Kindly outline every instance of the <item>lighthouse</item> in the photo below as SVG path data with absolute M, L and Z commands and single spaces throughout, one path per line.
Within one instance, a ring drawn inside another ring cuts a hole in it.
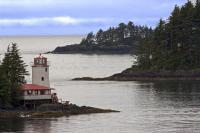
M 32 84 L 34 84 L 44 86 L 50 88 L 49 77 L 49 65 L 47 60 L 48 59 L 44 57 L 40 54 L 38 57 L 34 58 L 34 61 L 32 65 Z
M 40 54 L 39 56 L 35 57 L 33 62 L 32 65 L 32 84 L 23 84 L 21 90 L 21 98 L 20 102 L 24 107 L 29 108 L 35 108 L 40 105 L 43 104 L 53 103 L 57 103 L 58 101 L 58 97 L 57 99 L 56 93 L 52 93 L 53 88 L 50 87 L 49 78 L 49 64 L 46 57 L 44 57 Z

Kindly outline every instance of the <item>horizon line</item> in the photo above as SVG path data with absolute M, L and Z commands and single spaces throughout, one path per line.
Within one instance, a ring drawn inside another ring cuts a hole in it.
M 31 34 L 33 35 L 27 34 L 29 35 L 25 34 L 27 35 L 23 34 L 19 34 L 21 35 L 0 35 L 0 37 L 48 37 L 55 36 L 53 37 L 60 36 L 67 36 L 71 37 L 76 36 L 85 36 L 88 34 L 57 34 L 53 35 L 43 34 Z

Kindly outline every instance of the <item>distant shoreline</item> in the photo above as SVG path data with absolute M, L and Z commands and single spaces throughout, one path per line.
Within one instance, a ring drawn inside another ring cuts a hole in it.
M 0 38 L 5 37 L 84 37 L 87 35 L 0 35 Z
M 73 45 L 68 45 L 60 47 L 55 47 L 57 48 L 52 51 L 47 52 L 47 53 L 56 54 L 111 54 L 109 55 L 116 54 L 129 54 L 129 55 L 134 53 L 134 50 L 135 48 L 131 46 L 125 45 L 109 46 L 94 45 L 87 47 L 83 45 L 79 44 L 71 44 Z
M 118 73 L 108 77 L 100 78 L 85 77 L 75 78 L 71 80 L 77 81 L 79 80 L 86 81 L 161 81 L 166 80 L 170 81 L 171 80 L 183 80 L 181 81 L 188 80 L 200 80 L 200 70 L 192 70 L 186 71 L 182 70 L 172 71 L 136 71 L 132 71 L 129 69 L 126 70 L 120 73 Z
M 79 52 L 72 51 L 68 52 L 61 52 L 55 53 L 57 52 L 53 53 L 55 52 L 47 52 L 43 54 L 62 54 L 60 55 L 65 54 L 77 54 L 92 55 L 130 55 L 133 53 L 129 52 L 131 53 L 117 52 L 110 52 L 96 51 L 83 51 Z

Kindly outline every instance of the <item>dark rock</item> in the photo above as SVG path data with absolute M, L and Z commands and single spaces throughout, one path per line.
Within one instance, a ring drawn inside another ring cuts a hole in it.
M 128 69 L 120 73 L 112 75 L 112 76 L 107 77 L 103 78 L 98 78 L 86 77 L 71 79 L 74 80 L 80 80 L 97 81 L 109 80 L 112 81 L 142 81 L 153 80 L 200 80 L 200 70 L 192 70 L 184 71 L 186 70 L 168 71 L 152 71 L 148 70 L 144 71 L 133 71 L 130 69 Z
M 135 49 L 135 47 L 127 45 L 91 45 L 89 46 L 77 44 L 72 44 L 74 45 L 67 45 L 62 47 L 58 47 L 50 53 L 56 54 L 74 54 L 78 53 L 85 54 L 132 54 L 134 49 Z M 51 52 L 47 52 L 49 53 Z
M 46 117 L 44 118 L 57 117 L 65 116 L 76 115 L 83 114 L 100 113 L 105 113 L 116 112 L 120 112 L 118 111 L 107 109 L 103 109 L 91 107 L 85 106 L 78 106 L 74 104 L 68 104 L 70 105 L 62 104 L 42 104 L 44 105 L 40 105 L 36 110 L 28 110 L 30 111 L 22 110 L 4 110 L 0 110 L 0 118 L 41 118 Z
M 62 104 L 43 104 L 41 105 L 35 109 L 38 111 L 62 111 Z

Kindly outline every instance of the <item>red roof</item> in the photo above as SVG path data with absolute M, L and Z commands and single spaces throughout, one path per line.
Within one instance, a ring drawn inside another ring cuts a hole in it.
M 34 84 L 23 84 L 22 89 L 23 90 L 50 90 L 50 88 L 45 86 L 38 85 Z

